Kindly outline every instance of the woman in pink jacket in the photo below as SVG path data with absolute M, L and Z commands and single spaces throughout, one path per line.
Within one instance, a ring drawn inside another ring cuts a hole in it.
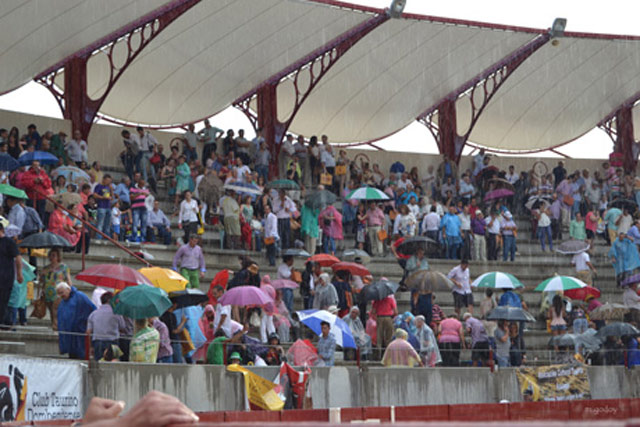
M 322 229 L 323 235 L 322 237 L 323 241 L 323 252 L 335 255 L 336 249 L 336 245 L 335 240 L 343 240 L 344 236 L 343 235 L 342 216 L 333 205 L 329 205 L 320 212 L 318 219 L 320 228 Z

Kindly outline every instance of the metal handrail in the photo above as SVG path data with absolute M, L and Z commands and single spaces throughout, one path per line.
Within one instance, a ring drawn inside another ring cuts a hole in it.
M 94 231 L 113 244 L 118 248 L 144 264 L 148 267 L 154 267 L 151 263 L 139 256 L 134 252 L 127 248 L 119 242 L 115 240 L 91 224 L 83 218 L 73 213 L 63 205 L 59 203 L 50 196 L 46 194 L 40 189 L 36 189 L 37 191 L 56 206 L 67 212 L 72 217 L 79 220 L 85 226 Z M 82 270 L 85 270 L 85 248 L 84 241 L 85 237 L 83 231 L 81 236 L 82 240 L 82 249 L 81 253 L 82 265 Z M 34 207 L 35 205 L 35 199 L 34 201 Z

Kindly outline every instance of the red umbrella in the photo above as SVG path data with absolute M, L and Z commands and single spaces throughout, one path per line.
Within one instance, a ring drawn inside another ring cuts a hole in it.
M 597 299 L 601 296 L 601 292 L 597 288 L 590 286 L 585 286 L 587 287 L 574 289 L 564 291 L 564 295 L 572 299 L 577 300 L 586 300 L 584 299 L 591 295 Z
M 207 294 L 209 297 L 209 303 L 214 306 L 217 304 L 217 300 L 213 295 L 213 288 L 219 285 L 226 289 L 230 274 L 230 270 L 225 269 L 218 272 L 214 277 L 210 284 L 209 290 L 208 290 Z
M 340 260 L 336 257 L 332 255 L 328 254 L 317 254 L 308 258 L 307 261 L 311 261 L 315 262 L 319 264 L 323 267 L 329 267 L 335 264 L 340 262 Z
M 360 264 L 349 262 L 340 262 L 335 264 L 330 267 L 335 271 L 349 271 L 352 275 L 359 276 L 364 276 L 371 275 L 370 271 L 367 268 Z
M 135 286 L 141 284 L 145 284 L 155 286 L 146 277 L 139 272 L 127 266 L 118 264 L 100 264 L 91 267 L 78 274 L 75 278 L 97 286 L 106 287 L 121 290 L 129 286 Z

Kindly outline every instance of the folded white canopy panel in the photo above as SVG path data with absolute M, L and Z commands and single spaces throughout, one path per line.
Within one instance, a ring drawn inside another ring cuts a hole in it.
M 127 24 L 163 6 L 168 0 L 1 0 L 0 5 L 0 27 L 2 36 L 0 38 L 0 93 L 7 92 L 24 84 L 42 72 Z

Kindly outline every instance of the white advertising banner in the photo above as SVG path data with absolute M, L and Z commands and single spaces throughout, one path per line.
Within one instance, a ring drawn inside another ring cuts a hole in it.
M 84 408 L 83 401 L 84 390 L 83 367 L 82 363 L 52 359 L 6 356 L 0 356 L 0 421 L 23 421 L 69 419 L 77 419 L 82 418 Z

